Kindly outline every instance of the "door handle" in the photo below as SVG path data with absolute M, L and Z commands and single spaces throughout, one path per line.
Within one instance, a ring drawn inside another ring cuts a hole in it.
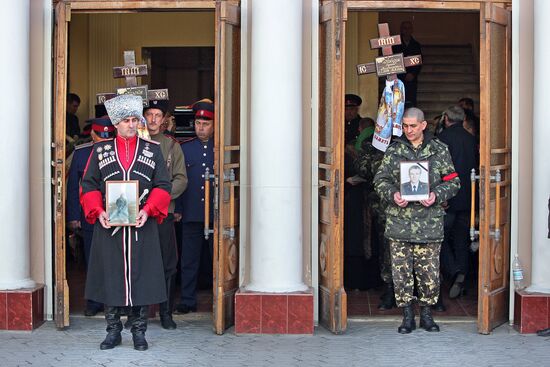
M 210 228 L 210 180 L 215 178 L 215 175 L 211 174 L 209 168 L 206 168 L 204 175 L 204 213 L 205 217 L 204 220 L 204 236 L 207 241 L 213 232 Z
M 500 228 L 500 197 L 502 177 L 501 174 L 500 169 L 495 170 L 495 175 L 492 175 L 488 178 L 492 181 L 494 180 L 496 184 L 495 189 L 495 230 L 489 232 L 489 235 L 493 237 L 495 241 L 499 241 L 501 237 Z M 475 205 L 476 185 L 476 181 L 481 177 L 475 173 L 475 169 L 472 169 L 470 177 L 471 183 L 471 196 L 470 237 L 473 242 L 479 235 L 479 230 L 475 230 Z
M 489 233 L 494 236 L 495 241 L 499 241 L 501 237 L 500 228 L 500 199 L 501 185 L 502 179 L 500 169 L 496 169 L 495 176 L 491 176 L 491 179 L 494 179 L 496 184 L 495 191 L 495 228 L 494 232 Z
M 473 243 L 479 235 L 479 231 L 475 229 L 476 207 L 475 209 L 476 187 L 476 181 L 481 177 L 478 175 L 476 175 L 476 170 L 472 169 L 470 174 L 471 186 L 471 204 L 470 227 L 470 238 Z
M 235 208 L 235 186 L 236 182 L 235 177 L 235 173 L 234 169 L 230 169 L 229 186 L 230 190 L 229 195 L 229 211 L 230 209 L 229 218 L 229 223 L 228 236 L 231 241 L 235 238 L 235 212 L 234 214 Z

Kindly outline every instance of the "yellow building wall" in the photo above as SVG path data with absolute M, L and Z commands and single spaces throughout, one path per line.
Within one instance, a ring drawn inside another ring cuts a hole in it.
M 198 12 L 148 13 L 114 14 L 73 14 L 70 25 L 69 46 L 69 66 L 68 91 L 78 94 L 82 101 L 77 114 L 82 127 L 88 118 L 93 117 L 96 93 L 114 92 L 116 88 L 124 86 L 124 79 L 115 80 L 112 76 L 112 67 L 124 65 L 123 50 L 134 50 L 136 54 L 136 63 L 143 63 L 141 49 L 145 47 L 212 47 L 215 43 L 215 16 L 213 11 Z
M 363 117 L 369 117 L 376 119 L 377 106 L 378 102 L 378 77 L 374 74 L 358 76 L 356 70 L 356 65 L 361 63 L 372 62 L 378 55 L 378 50 L 370 50 L 369 40 L 373 38 L 378 38 L 378 12 L 348 12 L 348 18 L 346 27 L 345 64 L 345 93 L 351 93 L 359 95 L 363 101 L 358 113 Z

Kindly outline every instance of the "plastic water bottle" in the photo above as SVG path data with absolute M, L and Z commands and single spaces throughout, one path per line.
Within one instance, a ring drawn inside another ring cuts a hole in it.
M 514 286 L 516 290 L 521 290 L 525 288 L 524 281 L 523 269 L 519 260 L 519 258 L 518 254 L 515 254 L 515 256 L 514 260 L 512 264 L 512 268 L 513 276 Z

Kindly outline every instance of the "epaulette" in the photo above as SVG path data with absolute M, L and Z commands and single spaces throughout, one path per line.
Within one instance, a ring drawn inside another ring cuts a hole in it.
M 94 142 L 92 141 L 78 145 L 74 147 L 74 150 L 78 150 L 83 148 L 90 147 L 94 145 Z
M 160 145 L 160 143 L 156 141 L 148 139 L 141 137 L 139 138 L 149 143 L 154 143 L 152 144 Z
M 183 139 L 179 141 L 181 145 L 182 144 L 187 143 L 193 141 L 197 139 L 196 135 L 195 137 L 190 138 L 183 140 Z
M 93 145 L 106 142 L 114 140 L 114 138 L 105 138 L 107 139 L 103 139 L 93 143 L 95 144 Z

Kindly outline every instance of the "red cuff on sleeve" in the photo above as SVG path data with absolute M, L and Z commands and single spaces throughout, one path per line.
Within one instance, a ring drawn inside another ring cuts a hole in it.
M 458 175 L 456 172 L 454 172 L 450 174 L 443 177 L 442 179 L 444 182 L 449 181 L 459 176 Z
M 142 209 L 147 212 L 149 217 L 156 217 L 158 224 L 162 223 L 163 219 L 168 216 L 168 209 L 171 199 L 170 193 L 162 189 L 154 188 L 151 192 L 148 198 L 146 203 Z
M 85 216 L 87 223 L 94 224 L 97 219 L 99 215 L 103 210 L 103 202 L 101 192 L 96 190 L 97 191 L 91 191 L 80 195 L 80 202 L 82 206 Z

